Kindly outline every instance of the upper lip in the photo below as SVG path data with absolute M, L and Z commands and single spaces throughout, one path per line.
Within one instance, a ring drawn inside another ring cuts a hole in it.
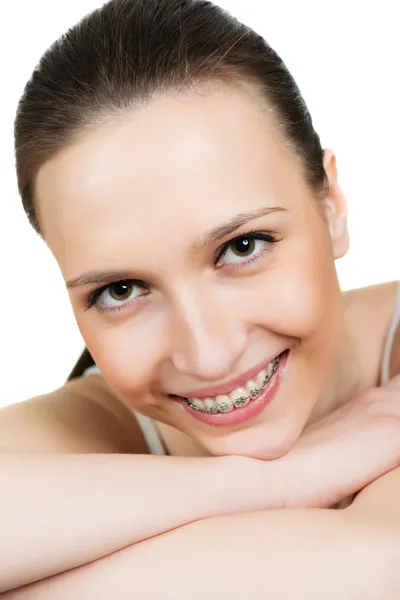
M 274 355 L 267 360 L 262 362 L 225 383 L 212 386 L 188 390 L 178 395 L 185 398 L 196 398 L 200 399 L 204 398 L 230 394 L 232 391 L 245 385 L 248 381 L 253 379 L 258 373 L 267 367 L 269 363 L 283 352 Z

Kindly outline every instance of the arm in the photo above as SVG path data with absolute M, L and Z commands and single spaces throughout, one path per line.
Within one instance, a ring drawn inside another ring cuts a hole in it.
M 153 600 L 184 597 L 200 598 L 222 596 L 240 600 L 248 595 L 250 585 L 252 600 L 273 598 L 319 600 L 352 600 L 361 596 L 365 600 L 397 600 L 400 581 L 395 575 L 400 553 L 400 470 L 394 468 L 399 462 L 399 412 L 398 389 L 392 385 L 384 389 L 372 391 L 331 415 L 319 426 L 313 426 L 292 451 L 284 457 L 263 465 L 268 469 L 278 465 L 278 470 L 269 472 L 270 483 L 280 478 L 287 509 L 236 516 L 220 516 L 189 524 L 119 551 L 102 559 L 5 595 L 3 600 L 68 599 L 73 596 L 76 600 L 108 600 L 111 589 L 116 597 L 150 596 Z M 355 484 L 364 488 L 350 508 L 344 511 L 294 507 L 329 506 L 325 503 L 336 494 L 338 499 Z M 198 500 L 194 488 L 191 492 L 191 500 Z M 183 597 L 182 586 L 188 587 Z
M 266 503 L 276 504 L 280 485 L 275 466 L 239 457 L 199 458 L 161 457 L 138 454 L 143 446 L 134 416 L 108 389 L 101 377 L 93 375 L 70 383 L 53 393 L 8 407 L 0 411 L 0 553 L 0 592 L 56 574 L 100 558 L 136 542 L 199 519 L 264 507 Z
M 199 519 L 259 508 L 263 505 L 267 496 L 271 501 L 278 488 L 273 489 L 273 464 L 270 478 L 265 464 L 265 483 L 259 484 L 260 475 L 258 462 L 238 457 L 204 458 L 192 458 L 122 455 L 66 455 L 58 454 L 36 455 L 2 454 L 0 458 L 0 592 L 20 586 L 87 563 L 139 541 Z M 268 491 L 268 481 L 272 484 Z
M 271 508 L 325 507 L 358 490 L 399 464 L 399 409 L 398 392 L 394 389 L 392 401 L 382 402 L 381 392 L 358 400 L 309 431 L 289 453 L 280 459 L 265 462 L 238 457 L 207 458 L 201 459 L 146 456 L 83 456 L 49 454 L 40 456 L 12 455 L 12 440 L 9 440 L 9 454 L 0 455 L 0 496 L 3 510 L 0 516 L 0 530 L 5 533 L 0 539 L 0 581 L 4 591 L 93 561 L 140 541 L 197 520 Z M 58 451 L 66 452 L 69 445 L 76 437 L 73 430 L 57 443 Z M 46 422 L 46 430 L 52 427 L 52 420 Z M 80 447 L 74 443 L 74 453 Z M 97 441 L 91 451 L 96 452 Z M 29 494 L 29 503 L 23 501 Z M 42 443 L 40 436 L 35 443 Z
M 238 600 L 249 597 L 253 600 L 297 600 L 302 597 L 311 600 L 353 600 L 358 597 L 367 600 L 397 600 L 400 586 L 398 567 L 400 552 L 400 472 L 398 470 L 383 477 L 358 496 L 352 507 L 344 511 L 306 509 L 302 510 L 280 510 L 209 519 L 191 524 L 125 549 L 92 564 L 4 595 L 4 600 L 69 600 L 72 596 L 76 600 L 107 600 L 111 597 L 125 598 L 144 597 L 154 600 L 165 600 L 169 598 L 228 598 Z

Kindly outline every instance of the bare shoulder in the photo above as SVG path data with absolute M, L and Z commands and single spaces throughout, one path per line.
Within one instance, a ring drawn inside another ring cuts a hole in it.
M 374 373 L 381 363 L 389 331 L 394 314 L 398 285 L 396 281 L 347 291 L 343 293 L 345 316 L 348 328 L 352 335 L 353 339 L 357 340 L 363 350 L 364 364 L 368 364 Z M 393 353 L 397 344 L 399 351 L 398 355 L 400 367 L 400 335 L 398 340 L 393 347 Z
M 380 309 L 381 313 L 385 308 L 387 313 L 391 315 L 393 311 L 397 290 L 399 285 L 397 281 L 391 281 L 383 283 L 349 290 L 343 292 L 344 302 L 346 309 L 361 311 L 368 314 L 371 310 Z
M 111 390 L 100 375 L 92 375 L 72 380 L 53 392 L 0 409 L 0 447 L 2 451 L 21 452 L 122 453 L 147 453 L 147 448 L 133 411 L 126 407 Z

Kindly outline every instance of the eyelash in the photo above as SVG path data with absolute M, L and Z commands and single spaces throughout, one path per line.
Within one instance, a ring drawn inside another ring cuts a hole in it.
M 217 268 L 229 267 L 235 269 L 245 267 L 261 258 L 267 253 L 271 251 L 271 246 L 282 240 L 270 233 L 262 232 L 255 230 L 250 230 L 249 232 L 234 238 L 225 243 L 217 252 L 214 257 L 214 263 Z M 219 262 L 227 252 L 232 245 L 243 240 L 264 241 L 270 246 L 264 248 L 257 254 L 251 257 L 247 260 L 236 264 L 218 265 Z M 85 311 L 93 307 L 102 313 L 113 313 L 125 309 L 130 302 L 109 308 L 100 307 L 98 301 L 102 294 L 112 285 L 119 283 L 129 283 L 137 286 L 149 291 L 149 289 L 144 282 L 138 280 L 130 279 L 128 280 L 112 282 L 99 288 L 91 293 L 86 306 Z M 146 293 L 135 298 L 133 301 L 136 301 L 146 295 Z
M 246 233 L 232 239 L 225 243 L 217 252 L 213 261 L 216 263 L 221 260 L 224 255 L 233 244 L 242 241 L 242 240 L 263 241 L 271 246 L 281 240 L 271 233 L 256 231 L 258 230 L 251 230 Z M 270 251 L 271 247 L 264 249 L 256 255 L 252 256 L 246 261 L 229 265 L 232 268 L 241 268 L 256 261 Z M 223 265 L 218 268 L 221 268 L 225 265 Z

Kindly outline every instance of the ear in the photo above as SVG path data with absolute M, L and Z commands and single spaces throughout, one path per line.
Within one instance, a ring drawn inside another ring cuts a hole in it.
M 349 246 L 349 238 L 347 222 L 347 204 L 343 193 L 338 183 L 337 175 L 336 158 L 331 149 L 324 149 L 323 164 L 328 184 L 327 192 L 323 201 L 323 207 L 332 242 L 333 256 L 335 260 L 342 257 L 347 253 Z

